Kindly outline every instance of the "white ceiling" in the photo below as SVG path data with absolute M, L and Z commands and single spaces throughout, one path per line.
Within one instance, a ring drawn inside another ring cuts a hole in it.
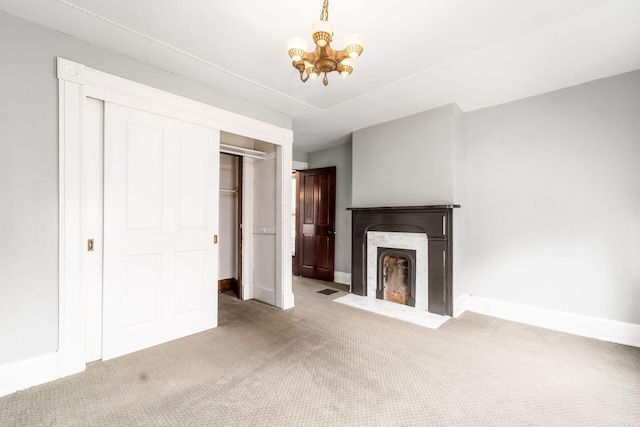
M 329 6 L 329 20 L 334 26 L 334 48 L 341 49 L 344 36 L 357 31 L 365 36 L 365 51 L 357 60 L 354 73 L 346 79 L 332 72 L 326 88 L 318 78 L 302 84 L 286 53 L 286 39 L 297 36 L 304 38 L 312 45 L 308 26 L 321 15 L 322 0 L 283 0 L 270 2 L 256 0 L 0 0 L 0 10 L 57 30 L 292 116 L 296 148 L 304 153 L 343 142 L 355 130 L 450 103 L 456 103 L 466 112 L 633 70 L 640 69 L 640 0 L 396 0 L 392 1 L 332 0 Z

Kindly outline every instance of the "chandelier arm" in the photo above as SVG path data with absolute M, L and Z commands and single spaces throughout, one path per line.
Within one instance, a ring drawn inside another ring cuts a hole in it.
M 313 64 L 316 62 L 317 55 L 316 55 L 315 51 L 313 52 L 306 52 L 302 55 L 301 60 L 302 61 L 304 62 L 305 61 L 309 62 Z
M 304 84 L 309 78 L 308 74 L 306 78 L 304 78 L 305 64 L 304 60 L 299 60 L 301 61 L 293 61 L 292 65 L 295 68 L 299 71 L 300 77 L 300 79 Z
M 340 63 L 345 59 L 351 56 L 345 51 L 347 50 L 337 50 L 339 51 L 334 51 L 334 58 L 336 61 L 336 62 Z

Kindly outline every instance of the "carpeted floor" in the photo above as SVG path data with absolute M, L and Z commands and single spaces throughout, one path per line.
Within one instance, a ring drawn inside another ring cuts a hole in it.
M 345 295 L 344 290 L 327 296 L 316 292 L 332 285 L 296 277 L 293 281 L 297 307 L 285 312 L 255 301 L 243 302 L 223 293 L 220 297 L 219 328 L 106 362 L 91 363 L 85 372 L 0 398 L 0 426 L 118 426 L 311 425 L 450 426 L 455 425 L 640 426 L 640 349 L 560 333 L 470 313 L 432 330 L 332 302 L 335 298 Z

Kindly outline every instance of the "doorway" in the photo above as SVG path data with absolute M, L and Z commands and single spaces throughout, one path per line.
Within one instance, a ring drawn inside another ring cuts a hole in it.
M 268 207 L 275 215 L 275 232 L 268 252 L 274 254 L 274 263 L 270 267 L 275 270 L 275 278 L 270 284 L 275 306 L 284 309 L 294 307 L 294 297 L 291 289 L 290 254 L 290 207 L 293 131 L 194 101 L 93 69 L 82 64 L 57 57 L 57 68 L 59 103 L 58 115 L 60 136 L 59 145 L 59 205 L 60 255 L 59 274 L 58 347 L 53 364 L 49 363 L 34 382 L 38 383 L 84 371 L 87 361 L 85 340 L 88 334 L 85 314 L 91 310 L 87 289 L 91 281 L 102 281 L 101 275 L 91 279 L 88 265 L 92 257 L 99 272 L 101 264 L 96 248 L 102 248 L 100 228 L 93 234 L 87 224 L 89 216 L 102 211 L 92 209 L 86 186 L 85 172 L 98 170 L 101 166 L 84 156 L 86 141 L 83 127 L 88 110 L 84 108 L 89 99 L 130 108 L 163 117 L 175 119 L 198 127 L 228 132 L 273 144 L 276 148 L 273 162 L 276 172 L 272 178 L 276 201 Z M 201 189 L 204 185 L 193 175 L 203 169 L 183 165 L 182 170 L 187 181 L 169 179 L 170 188 L 181 191 L 179 203 L 196 203 L 197 199 L 194 189 Z M 149 197 L 142 190 L 153 175 L 133 171 L 137 176 L 132 184 L 142 198 L 126 198 L 136 210 L 137 214 L 125 218 L 142 230 L 148 222 L 135 215 L 150 209 L 150 205 L 139 203 Z M 182 254 L 172 263 L 181 267 L 192 280 L 193 291 L 180 300 L 180 307 L 186 311 L 195 306 L 196 285 L 199 279 L 190 264 L 196 265 L 196 250 Z M 258 278 L 263 276 L 262 266 L 254 263 L 253 239 L 249 238 L 243 254 L 243 266 L 245 282 L 250 273 Z M 249 231 L 253 229 L 252 178 L 244 197 L 244 223 Z M 158 258 L 140 256 L 128 265 L 131 279 Z M 187 231 L 202 217 L 178 211 L 178 225 Z M 154 126 L 143 126 L 139 129 L 140 146 L 153 145 Z M 161 166 L 161 157 L 131 154 L 144 166 Z M 196 153 L 205 146 L 196 144 L 182 152 L 195 163 L 204 157 Z M 206 239 L 208 245 L 214 245 L 218 224 L 216 220 Z M 217 297 L 215 282 L 216 274 L 207 274 L 209 286 Z M 243 176 L 253 177 L 252 162 L 245 162 Z M 206 192 L 217 202 L 218 197 L 216 172 L 214 190 Z M 179 138 L 200 138 L 197 134 L 187 130 Z M 217 322 L 217 315 L 208 316 L 213 327 Z M 144 302 L 143 298 L 131 294 L 132 301 Z M 177 153 L 175 157 L 162 155 L 162 159 L 180 159 Z M 209 211 L 217 216 L 217 205 Z M 156 185 L 155 197 L 161 195 Z M 105 152 L 110 141 L 105 140 Z M 144 319 L 130 317 L 136 322 Z M 103 123 L 98 116 L 97 124 Z
M 336 166 L 324 168 L 308 169 L 296 172 L 297 201 L 296 206 L 296 240 L 294 258 L 294 273 L 303 277 L 334 282 L 335 230 L 336 176 Z

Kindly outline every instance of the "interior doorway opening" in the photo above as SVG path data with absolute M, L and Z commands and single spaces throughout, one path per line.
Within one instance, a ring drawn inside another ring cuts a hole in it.
M 107 254 L 111 257 L 109 283 L 124 283 L 119 278 L 125 262 L 127 300 L 148 305 L 144 315 L 131 304 L 125 312 L 131 322 L 144 321 L 175 306 L 188 315 L 182 316 L 168 328 L 158 328 L 159 335 L 169 331 L 173 335 L 156 337 L 153 344 L 197 332 L 197 322 L 184 326 L 184 319 L 192 318 L 200 301 L 213 308 L 206 316 L 206 328 L 217 326 L 217 261 L 217 251 L 219 155 L 222 151 L 221 136 L 231 134 L 254 141 L 269 144 L 272 154 L 265 168 L 246 160 L 253 150 L 243 150 L 243 179 L 248 176 L 243 197 L 243 225 L 246 229 L 242 257 L 242 275 L 251 286 L 243 286 L 243 299 L 255 298 L 282 309 L 294 308 L 290 268 L 290 208 L 293 132 L 289 129 L 256 120 L 137 83 L 58 57 L 57 64 L 59 103 L 60 157 L 59 180 L 59 285 L 58 350 L 51 357 L 35 359 L 39 372 L 30 385 L 81 372 L 93 356 L 88 356 L 86 336 L 95 337 L 98 347 L 105 328 L 88 320 L 85 313 L 114 305 L 102 302 Z M 115 238 L 128 238 L 113 218 L 124 220 L 129 228 L 138 227 L 137 237 L 157 231 L 158 239 L 138 239 L 143 254 L 132 256 L 120 263 L 112 261 L 121 247 L 113 244 Z M 101 200 L 100 157 L 103 153 L 113 179 L 103 179 L 104 192 L 109 191 L 109 208 L 96 206 L 88 193 Z M 254 218 L 266 217 L 271 223 L 261 227 L 269 236 L 267 245 L 259 245 L 255 236 Z M 182 283 L 173 293 L 168 284 L 177 276 L 188 278 L 190 292 L 184 292 Z M 134 120 L 130 127 L 122 108 L 145 114 L 144 120 Z M 254 184 L 253 176 L 264 186 L 268 186 L 273 195 L 262 206 L 261 188 Z M 92 139 L 104 143 L 104 154 L 99 148 L 87 157 L 87 145 Z M 96 171 L 95 192 L 87 187 L 87 171 Z M 178 242 L 170 246 L 155 242 L 166 235 Z M 197 242 L 183 247 L 177 239 L 185 236 Z M 150 277 L 160 285 L 142 289 L 137 284 L 148 283 Z M 123 138 L 110 138 L 124 133 L 135 143 L 122 144 Z M 259 262 L 263 251 L 270 254 L 268 266 Z M 123 289 L 112 286 L 111 299 L 121 301 L 116 292 Z M 98 224 L 109 219 L 111 233 Z M 164 257 L 165 245 L 177 256 Z M 170 227 L 179 227 L 185 233 L 172 233 Z M 171 135 L 169 144 L 162 142 L 162 135 Z M 148 293 L 162 292 L 162 300 Z M 268 181 L 259 179 L 262 172 L 268 175 Z M 269 279 L 258 284 L 255 277 Z M 95 286 L 96 292 L 88 292 L 88 286 Z M 153 302 L 163 302 L 156 311 Z M 138 347 L 141 340 L 131 340 Z M 121 141 L 112 147 L 111 140 Z M 142 245 L 153 245 L 150 251 Z M 109 127 L 109 137 L 103 128 Z M 124 178 L 126 186 L 119 185 Z M 198 249 L 196 243 L 206 247 Z

